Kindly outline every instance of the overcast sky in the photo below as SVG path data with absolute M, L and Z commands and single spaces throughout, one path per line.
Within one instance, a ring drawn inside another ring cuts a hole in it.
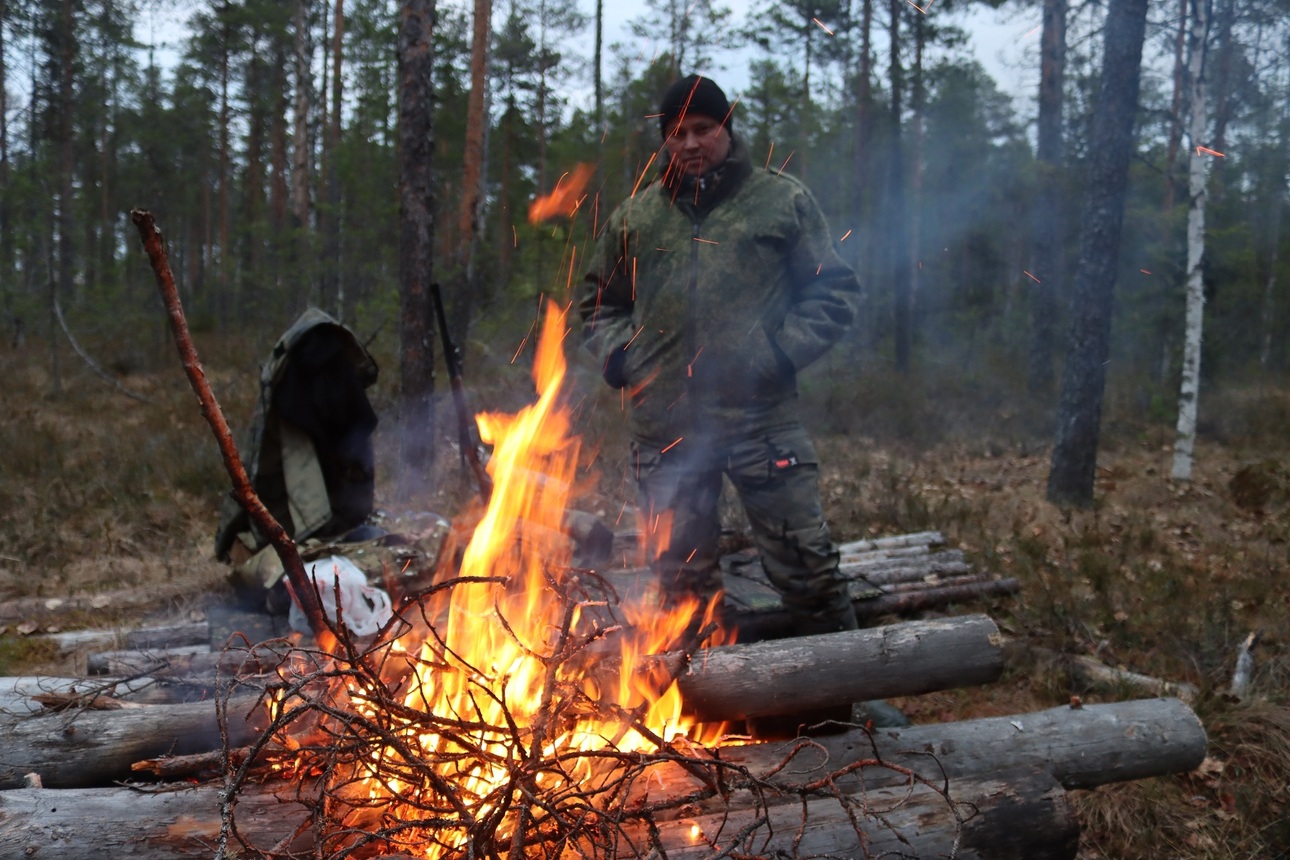
M 957 25 L 968 33 L 970 40 L 967 52 L 978 60 L 1003 91 L 1022 99 L 1033 99 L 1038 87 L 1038 51 L 1041 10 L 1037 4 L 1022 9 L 1006 3 L 1004 9 L 994 10 L 979 4 L 970 4 L 965 11 L 939 11 L 934 1 L 925 7 L 930 18 L 942 18 L 943 23 Z M 639 47 L 639 53 L 647 59 L 663 47 L 642 44 L 630 32 L 627 22 L 642 15 L 648 9 L 643 2 L 614 2 L 610 0 L 605 5 L 605 44 L 618 42 Z M 719 81 L 730 90 L 737 90 L 748 81 L 747 63 L 752 52 L 739 57 L 723 58 L 728 66 Z M 742 21 L 753 4 L 752 0 L 727 0 L 722 4 L 730 7 L 736 21 Z M 594 13 L 595 0 L 580 0 L 589 17 Z M 606 61 L 605 76 L 612 74 L 611 63 Z
M 1041 11 L 1038 5 L 1005 4 L 1002 10 L 994 10 L 979 4 L 970 4 L 962 11 L 938 8 L 935 0 L 931 0 L 926 14 L 958 26 L 967 32 L 971 41 L 966 51 L 978 60 L 1002 90 L 1017 99 L 1019 110 L 1030 110 L 1038 85 L 1038 46 Z M 193 3 L 156 0 L 151 13 L 141 17 L 139 35 L 143 40 L 169 45 L 159 61 L 167 65 L 175 61 Z M 631 46 L 646 62 L 664 46 L 644 44 L 629 32 L 628 22 L 649 10 L 645 3 L 607 0 L 605 4 L 605 45 L 619 43 Z M 756 56 L 753 51 L 721 58 L 726 66 L 719 79 L 724 88 L 737 92 L 748 82 L 748 60 Z M 741 22 L 753 4 L 753 0 L 723 0 Z M 592 51 L 589 34 L 587 39 L 572 47 L 589 61 Z M 589 18 L 594 14 L 595 0 L 579 0 Z M 607 80 L 614 73 L 613 59 L 607 56 L 603 71 Z M 504 12 L 502 4 L 494 0 L 494 26 Z M 470 8 L 472 0 L 440 0 Z

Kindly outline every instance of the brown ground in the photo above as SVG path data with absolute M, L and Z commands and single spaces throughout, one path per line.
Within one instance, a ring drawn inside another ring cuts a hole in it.
M 1287 647 L 1290 553 L 1285 452 L 1272 446 L 1201 441 L 1192 482 L 1170 481 L 1169 434 L 1158 428 L 1106 443 L 1100 457 L 1095 510 L 1069 513 L 1044 501 L 1048 448 L 1014 442 L 939 443 L 920 451 L 851 436 L 822 436 L 823 490 L 830 519 L 840 540 L 936 528 L 967 552 L 977 568 L 1022 580 L 1018 598 L 961 610 L 989 612 L 1009 636 L 1200 688 L 1195 707 L 1211 735 L 1210 757 L 1201 772 L 1075 793 L 1084 826 L 1083 858 L 1264 858 L 1290 855 L 1290 703 Z M 218 458 L 185 381 L 174 367 L 127 377 L 129 389 L 152 399 L 146 404 L 127 399 L 81 368 L 64 365 L 63 394 L 55 399 L 43 354 L 0 356 L 6 387 L 0 412 L 0 446 L 5 452 L 0 484 L 0 608 L 24 598 L 147 591 L 151 599 L 139 606 L 114 600 L 102 608 L 74 613 L 0 612 L 0 674 L 75 672 L 75 664 L 52 658 L 32 634 L 82 626 L 111 626 L 199 614 L 208 601 L 229 599 L 222 568 L 209 555 L 223 483 Z M 1077 691 L 1056 671 L 1019 665 L 987 689 L 948 692 L 897 702 L 915 721 L 942 721 L 1050 708 L 1077 692 L 1089 701 L 1136 697 L 1132 690 Z M 245 361 L 210 375 L 235 427 L 248 413 L 255 362 Z M 1223 697 L 1243 638 L 1260 631 L 1253 688 L 1244 702 Z M 589 504 L 607 511 L 621 507 L 621 483 L 605 479 L 606 494 Z M 446 491 L 426 503 L 449 515 L 454 496 Z

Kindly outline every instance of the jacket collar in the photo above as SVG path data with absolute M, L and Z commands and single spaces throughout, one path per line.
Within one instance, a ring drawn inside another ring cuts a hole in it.
M 705 215 L 736 191 L 752 172 L 748 150 L 741 137 L 732 132 L 730 152 L 724 162 L 699 175 L 680 173 L 663 168 L 662 175 L 661 192 L 693 215 Z

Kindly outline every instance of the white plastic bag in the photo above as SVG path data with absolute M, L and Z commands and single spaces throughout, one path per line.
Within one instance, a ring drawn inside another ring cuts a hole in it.
M 391 599 L 386 591 L 369 586 L 364 572 L 344 556 L 330 556 L 306 563 L 306 572 L 317 590 L 324 613 L 334 624 L 337 620 L 336 597 L 339 590 L 342 617 L 346 627 L 356 636 L 369 636 L 377 633 L 392 616 Z M 303 633 L 311 632 L 308 622 L 302 610 L 293 601 L 289 615 L 289 623 L 294 630 Z

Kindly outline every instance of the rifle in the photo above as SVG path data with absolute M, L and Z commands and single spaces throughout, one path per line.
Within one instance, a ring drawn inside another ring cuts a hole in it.
M 462 351 L 452 340 L 439 285 L 436 281 L 430 287 L 444 353 L 456 413 L 459 442 L 463 464 L 468 464 L 475 476 L 481 499 L 486 506 L 489 502 L 494 482 L 481 461 L 471 428 L 471 416 L 468 410 L 463 384 Z

